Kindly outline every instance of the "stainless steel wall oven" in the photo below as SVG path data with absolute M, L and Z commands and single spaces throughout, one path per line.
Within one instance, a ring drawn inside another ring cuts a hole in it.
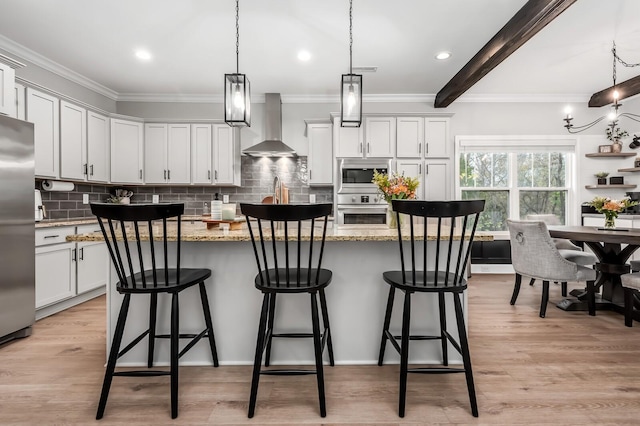
M 386 224 L 387 203 L 377 192 L 377 186 L 372 183 L 374 170 L 380 173 L 388 173 L 391 169 L 391 160 L 379 159 L 340 159 L 338 163 L 338 183 L 336 198 L 336 220 L 338 225 L 377 225 Z

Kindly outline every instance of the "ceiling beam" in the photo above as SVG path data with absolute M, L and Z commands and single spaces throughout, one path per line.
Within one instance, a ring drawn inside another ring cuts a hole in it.
M 577 0 L 529 0 L 505 25 L 437 94 L 434 105 L 435 108 L 442 108 L 446 107 L 480 80 L 493 69 L 575 2 Z
M 613 91 L 617 89 L 619 96 L 619 100 L 620 100 L 634 96 L 640 93 L 640 76 L 635 77 L 593 94 L 590 99 L 588 105 L 590 107 L 601 107 L 613 103 Z

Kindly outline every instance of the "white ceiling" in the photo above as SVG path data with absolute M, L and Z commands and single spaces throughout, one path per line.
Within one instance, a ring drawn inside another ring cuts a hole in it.
M 224 73 L 235 72 L 235 0 L 229 0 L 0 0 L 0 36 L 0 47 L 13 53 L 22 46 L 55 62 L 121 95 L 221 95 Z M 353 66 L 378 66 L 377 74 L 364 74 L 363 86 L 365 95 L 433 95 L 525 4 L 525 0 L 353 0 Z M 474 96 L 535 95 L 560 98 L 571 95 L 589 95 L 611 85 L 612 57 L 610 52 L 612 40 L 616 40 L 619 55 L 628 62 L 640 62 L 640 0 L 579 0 L 466 93 Z M 337 96 L 339 89 L 340 75 L 348 71 L 348 0 L 240 0 L 240 72 L 247 74 L 252 84 L 252 93 L 278 92 L 290 96 Z M 152 52 L 153 60 L 144 64 L 134 57 L 134 49 L 144 47 Z M 618 66 L 618 82 L 640 74 L 640 68 L 631 69 Z M 300 62 L 295 55 L 302 48 L 311 51 L 312 59 L 306 63 Z M 449 61 L 436 61 L 433 56 L 444 49 L 453 54 Z

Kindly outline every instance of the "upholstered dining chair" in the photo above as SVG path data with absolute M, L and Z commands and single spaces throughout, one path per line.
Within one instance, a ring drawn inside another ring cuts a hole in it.
M 621 275 L 621 281 L 624 291 L 624 303 L 625 325 L 628 327 L 632 327 L 633 322 L 635 298 L 636 293 L 640 290 L 640 273 L 637 272 L 630 273 Z M 636 271 L 640 270 L 640 264 L 636 261 L 631 261 L 631 270 Z
M 550 235 L 545 222 L 541 221 L 527 221 L 507 220 L 510 236 L 512 264 L 517 275 L 510 304 L 515 305 L 520 289 L 522 275 L 543 281 L 542 297 L 539 316 L 545 318 L 549 295 L 549 282 L 585 281 L 587 285 L 588 310 L 590 315 L 595 315 L 595 287 L 596 271 L 564 257 L 561 251 L 557 249 Z

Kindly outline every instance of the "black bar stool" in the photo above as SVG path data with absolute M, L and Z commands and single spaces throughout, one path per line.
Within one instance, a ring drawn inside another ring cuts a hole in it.
M 241 204 L 241 211 L 246 217 L 259 273 L 255 278 L 255 287 L 264 294 L 258 331 L 248 413 L 249 418 L 254 417 L 260 375 L 297 375 L 316 374 L 321 417 L 326 417 L 326 411 L 322 354 L 326 345 L 328 351 L 330 366 L 334 366 L 334 360 L 326 299 L 324 289 L 331 283 L 332 271 L 321 268 L 326 235 L 327 219 L 333 209 L 331 204 L 292 205 L 287 204 Z M 312 333 L 275 333 L 273 329 L 277 294 L 309 293 L 311 300 Z M 269 367 L 272 342 L 273 337 L 296 338 L 313 338 L 316 369 L 280 369 L 262 370 L 262 360 L 264 355 L 265 367 Z M 323 218 L 321 237 L 315 234 L 316 219 Z M 318 310 L 318 296 L 320 305 L 324 330 L 320 333 L 320 322 Z
M 91 204 L 92 213 L 97 217 L 118 277 L 116 288 L 118 292 L 124 295 L 113 338 L 103 383 L 96 419 L 103 417 L 113 376 L 150 376 L 171 375 L 171 417 L 176 418 L 178 414 L 178 359 L 203 338 L 207 337 L 215 368 L 219 365 L 209 305 L 204 281 L 211 276 L 211 269 L 180 268 L 181 216 L 184 211 L 184 204 L 151 204 L 145 205 Z M 146 370 L 115 372 L 117 359 L 129 351 L 148 335 L 148 368 L 153 366 L 155 338 L 170 338 L 170 371 L 160 371 Z M 179 308 L 178 297 L 180 292 L 198 283 L 206 328 L 198 334 L 179 334 Z M 120 349 L 132 294 L 150 295 L 149 328 L 129 343 L 124 349 Z M 172 295 L 171 312 L 171 329 L 168 335 L 156 334 L 157 300 L 160 293 Z M 177 236 L 175 254 L 169 254 L 167 230 L 167 219 L 176 217 Z M 162 221 L 162 235 L 154 235 L 153 221 Z M 182 337 L 192 340 L 179 352 L 179 341 Z M 147 235 L 149 243 L 140 242 Z
M 390 287 L 382 334 L 378 364 L 382 366 L 388 340 L 400 355 L 399 417 L 404 417 L 406 401 L 407 373 L 439 374 L 444 373 L 465 373 L 469 397 L 473 416 L 478 417 L 478 412 L 463 311 L 460 297 L 467 288 L 467 282 L 465 273 L 470 257 L 471 249 L 479 216 L 484 208 L 485 200 L 442 201 L 392 200 L 394 214 L 409 214 L 410 232 L 408 241 L 404 241 L 401 224 L 398 219 L 398 235 L 400 250 L 401 270 L 383 272 L 383 279 Z M 411 296 L 415 293 L 438 293 L 440 326 L 440 336 L 410 335 Z M 416 368 L 408 369 L 409 340 L 440 340 L 442 349 L 443 367 Z M 389 330 L 396 288 L 405 293 L 401 336 L 393 335 Z M 455 310 L 458 334 L 458 341 L 447 331 L 445 297 L 447 293 L 452 294 Z M 462 355 L 463 368 L 448 368 L 448 342 Z M 421 235 L 415 233 L 414 216 L 424 218 Z M 428 239 L 434 240 L 435 247 L 428 248 Z M 405 244 L 411 246 L 405 255 Z M 437 224 L 430 224 L 433 220 L 437 218 Z M 407 269 L 404 260 L 409 264 Z

